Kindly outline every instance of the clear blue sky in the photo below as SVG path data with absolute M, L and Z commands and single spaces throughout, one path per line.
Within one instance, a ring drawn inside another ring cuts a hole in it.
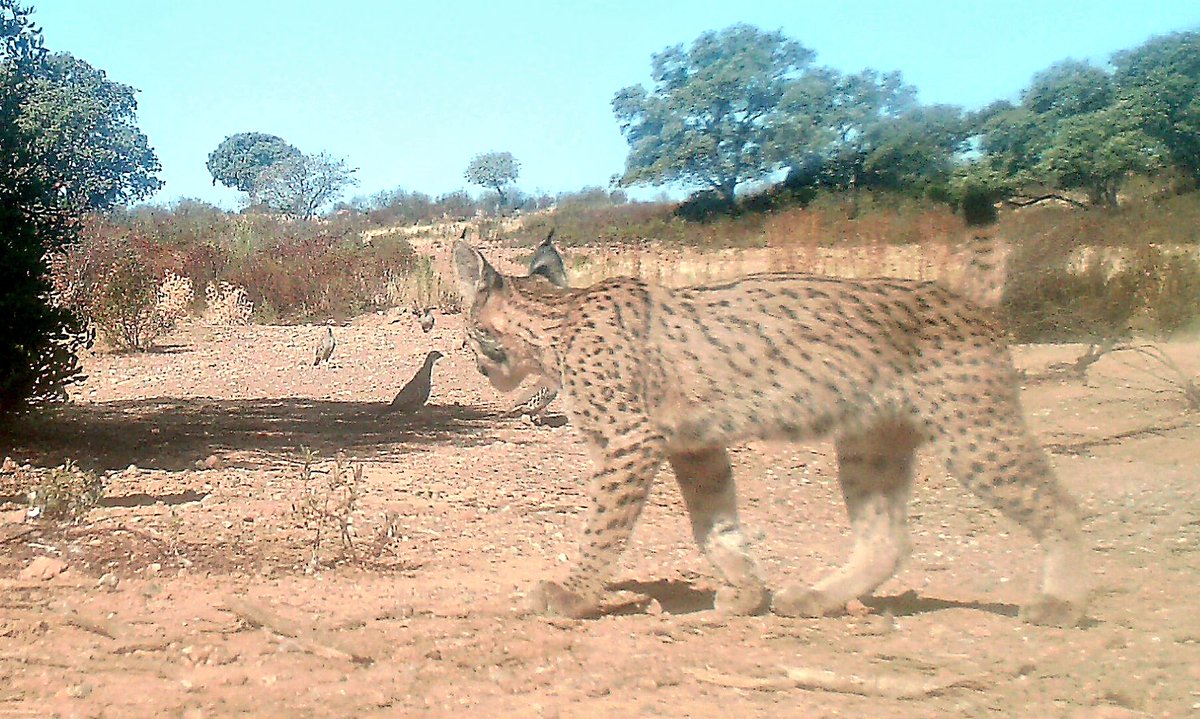
M 49 48 L 71 53 L 106 71 L 111 79 L 139 88 L 139 123 L 160 158 L 165 187 L 153 201 L 194 197 L 233 208 L 241 194 L 211 184 L 205 157 L 227 135 L 248 130 L 277 134 L 306 153 L 327 152 L 358 168 L 359 184 L 346 197 L 399 187 L 435 195 L 468 186 L 461 176 L 470 158 L 483 150 L 510 150 L 522 164 L 518 185 L 527 192 L 555 192 L 606 183 L 623 169 L 626 148 L 608 103 L 623 86 L 649 82 L 650 54 L 740 21 L 783 32 L 817 52 L 816 62 L 843 70 L 900 70 L 924 101 L 976 108 L 998 98 L 1015 99 L 1034 73 L 1068 57 L 1104 62 L 1113 51 L 1136 46 L 1153 35 L 1200 27 L 1198 0 L 1092 1 L 1007 0 L 1003 2 L 806 1 L 612 0 L 605 2 L 493 2 L 374 0 L 32 0 Z

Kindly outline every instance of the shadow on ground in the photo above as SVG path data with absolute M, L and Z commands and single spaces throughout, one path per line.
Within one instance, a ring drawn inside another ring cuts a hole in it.
M 97 471 L 120 469 L 132 464 L 143 468 L 176 471 L 193 468 L 196 461 L 219 452 L 291 453 L 304 446 L 325 455 L 341 450 L 360 458 L 379 458 L 405 452 L 397 446 L 446 444 L 468 446 L 489 442 L 487 432 L 502 417 L 491 409 L 459 405 L 429 405 L 414 415 L 380 415 L 381 403 L 321 401 L 296 398 L 235 400 L 162 397 L 66 407 L 19 421 L 0 430 L 0 454 L 42 465 L 55 465 L 69 458 L 86 469 Z
M 697 590 L 689 582 L 674 580 L 660 580 L 648 582 L 630 580 L 610 585 L 610 590 L 627 591 L 647 596 L 657 601 L 666 613 L 673 614 L 687 614 L 714 609 L 715 603 L 715 592 L 708 590 Z
M 1017 617 L 1020 609 L 1016 604 L 993 602 L 959 601 L 920 596 L 914 592 L 910 591 L 898 595 L 882 597 L 871 597 L 864 599 L 864 603 L 878 613 L 889 612 L 894 616 L 910 616 L 952 609 L 969 609 L 1009 617 Z

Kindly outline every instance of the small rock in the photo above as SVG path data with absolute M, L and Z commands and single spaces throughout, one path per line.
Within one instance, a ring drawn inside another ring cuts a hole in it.
M 660 616 L 664 614 L 664 610 L 660 602 L 656 599 L 651 598 L 645 607 L 645 614 L 653 616 Z
M 35 559 L 21 571 L 19 578 L 29 580 L 39 580 L 46 581 L 66 571 L 68 567 L 66 563 L 60 559 L 42 556 Z
M 92 693 L 93 687 L 87 683 L 81 683 L 68 686 L 66 690 L 67 695 L 73 698 L 85 698 Z
M 161 563 L 155 562 L 147 566 L 145 572 L 149 575 L 156 575 L 161 571 L 162 567 Z
M 15 472 L 18 468 L 17 463 L 10 457 L 6 456 L 3 461 L 2 465 L 0 465 L 0 472 L 10 473 Z
M 136 464 L 131 464 L 125 469 L 126 473 L 131 474 L 136 474 L 139 470 Z
M 117 589 L 119 582 L 119 578 L 114 574 L 110 573 L 106 573 L 97 580 L 97 585 L 98 587 L 107 591 L 114 591 Z
M 217 454 L 210 454 L 203 462 L 205 468 L 212 470 L 221 468 L 223 465 L 223 460 Z

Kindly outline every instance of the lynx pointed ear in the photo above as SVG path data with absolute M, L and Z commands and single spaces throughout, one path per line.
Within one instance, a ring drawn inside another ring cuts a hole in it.
M 467 307 L 473 306 L 478 296 L 502 285 L 500 275 L 493 269 L 480 252 L 460 238 L 454 243 L 453 254 L 454 262 L 460 285 L 460 289 Z
M 553 244 L 554 230 L 552 228 L 546 238 L 538 245 L 530 262 L 529 275 L 540 275 L 544 277 L 557 287 L 567 288 L 569 284 L 562 258 Z

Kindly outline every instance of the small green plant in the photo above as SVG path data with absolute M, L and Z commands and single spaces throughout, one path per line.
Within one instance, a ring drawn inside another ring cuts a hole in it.
M 344 453 L 337 453 L 332 466 L 317 466 L 316 452 L 302 448 L 303 460 L 300 476 L 301 496 L 291 507 L 300 524 L 310 535 L 311 553 L 307 571 L 311 572 L 320 567 L 322 545 L 331 534 L 336 535 L 341 543 L 341 558 L 356 558 L 354 542 L 354 516 L 363 485 L 363 466 L 348 460 Z
M 33 519 L 79 522 L 98 504 L 103 494 L 103 481 L 92 472 L 84 470 L 69 460 L 63 464 L 47 469 L 20 467 L 15 472 L 27 474 L 22 483 L 27 486 L 28 516 Z

